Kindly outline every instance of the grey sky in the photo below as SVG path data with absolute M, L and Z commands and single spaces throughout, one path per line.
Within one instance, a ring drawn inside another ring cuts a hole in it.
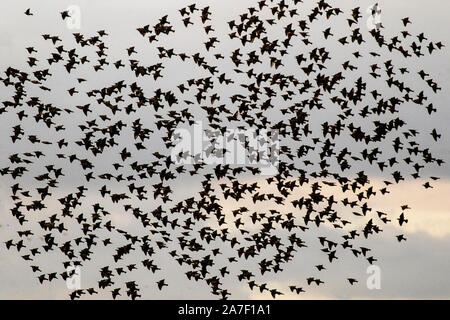
M 444 180 L 433 189 L 424 191 L 419 182 L 407 181 L 413 187 L 409 193 L 400 190 L 385 201 L 377 204 L 396 211 L 401 204 L 420 199 L 424 208 L 428 197 L 435 202 L 429 212 L 424 209 L 409 216 L 411 224 L 423 224 L 424 228 L 406 229 L 407 242 L 397 243 L 394 236 L 401 231 L 391 227 L 367 242 L 381 269 L 382 289 L 369 291 L 365 285 L 367 263 L 345 253 L 323 273 L 324 287 L 309 287 L 304 298 L 414 298 L 450 298 L 450 253 L 450 204 L 447 196 L 450 192 L 450 150 L 448 125 L 450 118 L 450 66 L 447 47 L 445 50 L 418 60 L 414 58 L 407 62 L 412 74 L 403 77 L 418 91 L 423 86 L 414 72 L 424 68 L 443 89 L 432 99 L 439 112 L 430 117 L 408 110 L 401 114 L 408 122 L 408 126 L 420 129 L 424 134 L 417 140 L 425 146 L 433 142 L 428 133 L 435 127 L 443 135 L 440 143 L 431 145 L 431 151 L 449 163 L 431 168 L 422 174 L 442 176 Z M 199 51 L 206 55 L 203 43 L 208 39 L 196 25 L 186 30 L 181 24 L 178 9 L 192 1 L 92 1 L 64 1 L 48 0 L 38 2 L 5 0 L 0 3 L 0 70 L 10 66 L 30 70 L 26 64 L 27 54 L 25 47 L 34 45 L 38 52 L 37 57 L 44 62 L 52 48 L 42 40 L 42 34 L 59 35 L 68 48 L 76 47 L 71 32 L 93 35 L 97 30 L 105 29 L 108 34 L 106 40 L 110 61 L 127 60 L 125 49 L 133 45 L 139 53 L 134 57 L 146 65 L 155 64 L 157 55 L 135 29 L 147 24 L 154 25 L 162 15 L 167 14 L 177 30 L 176 35 L 159 44 L 178 52 L 185 51 L 192 54 Z M 12 237 L 18 226 L 10 215 L 9 181 L 0 181 L 0 299 L 21 298 L 29 299 L 66 298 L 69 292 L 62 280 L 41 286 L 29 268 L 15 251 L 7 252 L 3 242 Z M 448 19 L 450 1 L 395 0 L 381 2 L 381 21 L 387 34 L 395 34 L 402 30 L 400 19 L 409 16 L 414 24 L 408 28 L 414 35 L 423 32 L 432 41 L 441 41 L 449 47 Z M 130 277 L 140 281 L 144 299 L 210 299 L 209 288 L 202 282 L 187 281 L 183 269 L 165 253 L 158 253 L 152 258 L 165 268 L 164 273 L 170 285 L 160 293 L 154 284 L 161 276 L 139 270 Z M 264 280 L 283 287 L 286 299 L 292 297 L 286 288 L 291 282 L 303 285 L 307 276 L 323 276 L 314 271 L 314 265 L 327 262 L 326 255 L 320 253 L 316 237 L 324 234 L 337 241 L 341 233 L 328 229 L 306 232 L 308 248 L 286 266 L 286 271 L 261 278 L 257 276 L 256 282 Z M 88 85 L 99 89 L 122 79 L 133 82 L 129 72 L 110 69 L 100 75 L 86 68 L 68 76 L 63 69 L 55 68 L 51 82 L 46 83 L 58 94 L 38 94 L 48 101 L 60 106 L 86 103 L 86 97 L 70 98 L 65 91 L 74 85 L 77 76 L 89 79 Z M 227 21 L 234 19 L 256 0 L 209 1 L 196 1 L 198 7 L 210 5 L 212 14 L 212 24 L 219 39 L 229 38 Z M 150 92 L 158 86 L 168 89 L 191 77 L 208 76 L 197 68 L 169 62 L 164 72 L 167 76 L 156 84 L 142 78 L 137 81 Z M 19 122 L 15 115 L 2 116 L 0 122 L 0 168 L 9 165 L 6 154 L 25 152 L 32 146 L 15 146 L 10 143 L 11 125 Z M 94 286 L 99 277 L 98 268 L 110 263 L 110 251 L 97 249 L 94 258 L 82 270 L 82 287 Z M 316 23 L 317 29 L 310 31 L 315 45 L 325 44 L 333 57 L 339 64 L 327 66 L 330 73 L 340 69 L 340 64 L 352 58 L 347 56 L 350 50 L 324 42 L 321 33 L 328 25 Z M 75 171 L 67 173 L 49 203 L 51 209 L 57 208 L 58 195 L 63 195 L 84 183 L 84 176 Z M 195 194 L 200 187 L 198 178 L 176 180 L 172 185 L 175 199 L 183 199 Z M 58 13 L 71 5 L 78 5 L 81 10 L 81 30 L 69 30 Z M 358 5 L 363 15 L 361 29 L 369 40 L 365 26 L 366 10 L 374 1 L 329 1 L 339 7 L 348 15 L 351 8 Z M 251 292 L 246 285 L 229 276 L 233 299 L 270 298 L 269 294 L 258 296 Z M 136 232 L 141 230 L 112 203 L 108 203 L 114 222 Z M 82 117 L 66 119 L 65 123 L 73 139 L 79 139 L 81 135 L 77 127 Z M 295 51 L 302 49 L 292 48 L 286 60 L 285 71 L 302 76 L 295 68 Z M 49 271 L 62 257 L 54 253 L 39 260 Z M 98 190 L 105 182 L 93 181 L 87 199 L 94 203 L 98 198 Z M 106 172 L 111 158 L 90 159 L 99 168 L 98 173 Z M 140 152 L 136 160 L 143 163 L 152 152 L 162 150 L 161 144 L 156 144 L 147 152 Z M 216 46 L 226 56 L 237 45 L 225 40 Z M 29 128 L 43 138 L 53 139 L 49 131 L 32 127 L 33 120 L 28 118 Z M 141 111 L 131 118 L 141 117 L 143 124 L 151 128 L 154 120 Z M 404 61 L 394 55 L 378 58 L 379 63 L 392 58 L 394 66 Z M 347 29 L 333 22 L 334 35 L 344 35 Z M 375 181 L 383 179 L 383 174 L 365 167 Z M 311 115 L 321 121 L 325 118 L 335 119 L 335 113 Z M 351 288 L 345 279 L 351 276 L 358 278 L 359 284 Z M 237 80 L 235 86 L 220 89 L 225 96 L 240 85 Z M 370 59 L 362 58 L 358 64 L 367 70 Z M 344 81 L 350 85 L 360 74 L 354 74 Z M 63 166 L 65 162 L 49 157 L 47 161 Z M 1 85 L 0 100 L 10 96 Z M 29 17 L 22 14 L 29 6 L 35 16 Z M 123 264 L 139 262 L 132 254 Z M 110 298 L 108 289 L 95 298 Z M 372 83 L 383 95 L 392 93 Z M 231 66 L 219 61 L 219 68 L 225 70 Z M 228 209 L 241 206 L 224 201 Z M 316 1 L 304 0 L 304 7 L 309 7 Z M 351 140 L 341 139 L 338 143 L 344 147 Z M 85 53 L 94 58 L 95 52 L 88 48 Z M 36 167 L 29 178 L 43 171 Z M 245 261 L 231 268 L 245 267 Z M 126 187 L 117 186 L 117 191 L 126 190 Z M 37 185 L 35 181 L 29 180 L 29 186 Z M 68 149 L 67 154 L 81 151 Z M 273 37 L 283 30 L 274 30 Z M 221 264 L 225 264 L 227 255 L 222 258 Z M 80 91 L 89 88 L 81 84 Z M 155 209 L 150 202 L 148 211 Z M 126 145 L 127 140 L 117 140 Z M 370 50 L 377 48 L 369 45 Z

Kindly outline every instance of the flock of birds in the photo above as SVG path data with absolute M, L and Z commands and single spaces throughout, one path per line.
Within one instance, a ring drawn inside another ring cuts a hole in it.
M 317 1 L 309 12 L 303 9 L 301 0 L 262 0 L 235 19 L 228 22 L 229 40 L 216 36 L 210 8 L 193 4 L 179 10 L 176 16 L 163 16 L 155 23 L 136 28 L 138 33 L 157 54 L 158 62 L 147 66 L 138 59 L 137 46 L 128 47 L 119 61 L 110 58 L 105 29 L 91 35 L 73 32 L 73 43 L 64 43 L 58 35 L 41 35 L 52 51 L 46 60 L 38 60 L 35 47 L 27 47 L 29 70 L 7 67 L 1 76 L 1 84 L 14 93 L 1 104 L 0 117 L 16 114 L 10 138 L 14 146 L 25 147 L 27 151 L 0 156 L 10 164 L 0 169 L 3 180 L 10 182 L 12 206 L 9 212 L 17 221 L 15 236 L 3 245 L 19 254 L 42 284 L 72 277 L 67 268 L 71 266 L 88 266 L 90 260 L 102 263 L 97 286 L 70 291 L 71 300 L 105 291 L 115 299 L 120 296 L 134 299 L 142 296 L 142 283 L 130 279 L 136 270 L 148 270 L 154 277 L 154 284 L 160 291 L 173 284 L 164 274 L 167 268 L 154 257 L 165 253 L 177 262 L 189 280 L 206 282 L 213 295 L 226 299 L 232 294 L 230 286 L 235 280 L 260 293 L 269 293 L 274 299 L 288 290 L 297 294 L 324 283 L 320 276 L 345 250 L 371 264 L 376 261 L 370 248 L 358 245 L 358 241 L 382 232 L 383 225 L 406 224 L 409 205 L 401 205 L 401 215 L 395 217 L 370 206 L 369 199 L 389 193 L 390 187 L 406 179 L 425 179 L 424 187 L 429 189 L 437 178 L 420 176 L 424 168 L 445 162 L 415 140 L 420 135 L 431 135 L 436 142 L 442 136 L 436 129 L 423 133 L 408 126 L 401 114 L 412 105 L 420 106 L 413 112 L 432 116 L 437 110 L 430 97 L 441 89 L 425 70 L 414 71 L 385 58 L 390 54 L 406 64 L 409 58 L 433 54 L 445 46 L 430 40 L 423 34 L 409 34 L 409 18 L 401 19 L 403 32 L 386 37 L 382 24 L 366 32 L 361 26 L 366 23 L 358 6 L 346 12 L 324 0 Z M 176 129 L 183 125 L 192 125 L 198 118 L 206 121 L 208 129 L 223 133 L 229 128 L 278 130 L 279 134 L 279 155 L 278 172 L 270 177 L 259 176 L 260 168 L 250 165 L 221 164 L 213 166 L 198 161 L 193 164 L 179 164 L 178 160 L 190 155 L 182 152 L 174 158 L 171 152 L 176 143 Z M 293 283 L 287 288 L 275 288 L 260 279 L 280 272 L 308 246 L 304 234 L 333 229 L 336 237 L 322 236 L 316 238 L 327 263 L 317 265 L 303 284 Z M 175 33 L 174 20 L 183 28 L 202 27 L 208 40 L 202 48 L 184 48 L 185 52 L 163 46 L 166 38 Z M 156 86 L 165 76 L 165 62 L 174 61 L 197 68 L 201 76 L 178 84 L 169 91 Z M 103 88 L 76 72 L 84 67 L 98 72 L 128 70 L 133 81 L 119 80 Z M 65 106 L 45 102 L 40 96 L 57 91 L 46 84 L 57 70 L 67 71 Z M 176 200 L 173 182 L 201 178 L 201 191 L 186 199 Z M 311 32 L 322 27 L 322 41 L 350 52 L 341 65 L 328 47 L 314 44 Z M 67 188 L 59 188 L 60 181 L 71 174 L 81 174 L 84 181 L 63 195 Z M 354 169 L 365 167 L 386 176 L 383 187 L 375 188 L 365 170 Z M 132 217 L 132 228 L 121 227 L 112 220 L 112 211 Z M 63 261 L 45 268 L 38 262 L 56 251 Z M 310 118 L 316 112 L 333 112 L 337 112 L 333 120 L 323 121 Z M 342 17 L 346 34 L 341 36 L 331 23 Z M 51 140 L 32 133 L 32 124 L 50 134 Z M 77 132 L 65 135 L 67 119 L 76 123 Z M 220 51 L 220 43 L 226 40 L 233 44 L 236 49 Z M 401 77 L 411 77 L 422 89 L 416 90 Z M 150 93 L 140 81 L 149 81 L 158 88 Z M 71 101 L 82 96 L 90 102 L 75 106 Z M 279 27 L 282 36 L 270 37 L 269 29 Z M 35 171 L 32 180 L 40 186 L 32 189 L 26 179 Z M 223 200 L 234 203 L 235 209 L 224 208 Z M 371 60 L 373 64 L 357 65 L 362 58 Z M 68 11 L 62 11 L 62 21 L 71 17 Z M 241 205 L 246 199 L 259 208 Z M 353 286 L 358 280 L 350 276 L 346 281 Z M 58 207 L 47 207 L 52 199 L 57 200 Z M 145 125 L 146 118 L 155 124 L 151 129 Z M 398 234 L 396 242 L 407 240 L 403 234 Z M 157 143 L 163 144 L 161 150 L 152 150 Z M 77 79 L 73 85 L 67 85 L 73 75 Z M 29 8 L 25 15 L 37 15 Z M 121 282 L 121 275 L 128 275 L 127 281 Z M 221 68 L 224 63 L 232 64 L 231 68 Z M 235 90 L 227 95 L 223 88 Z M 364 221 L 361 228 L 354 220 Z M 327 195 L 326 188 L 336 190 Z M 247 267 L 233 268 L 240 263 Z M 93 190 L 94 183 L 102 186 Z

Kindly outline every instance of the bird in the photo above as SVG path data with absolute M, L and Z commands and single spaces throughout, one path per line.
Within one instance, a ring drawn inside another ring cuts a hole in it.
M 69 11 L 67 10 L 61 12 L 60 13 L 62 20 L 64 20 L 68 17 L 70 17 Z
M 410 18 L 408 17 L 403 18 L 401 19 L 403 24 L 405 27 L 409 24 L 411 23 Z
M 165 281 L 163 278 L 161 281 L 160 279 L 157 283 L 159 291 L 160 289 L 161 291 L 164 286 L 168 286 L 165 282 Z

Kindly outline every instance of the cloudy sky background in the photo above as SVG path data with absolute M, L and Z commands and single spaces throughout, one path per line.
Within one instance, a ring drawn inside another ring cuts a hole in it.
M 397 299 L 401 298 L 420 299 L 450 298 L 450 190 L 450 167 L 445 165 L 422 172 L 424 176 L 435 175 L 443 178 L 433 184 L 434 188 L 425 190 L 422 186 L 423 180 L 408 180 L 397 186 L 392 187 L 389 195 L 372 199 L 370 203 L 378 210 L 392 213 L 391 218 L 395 219 L 400 213 L 400 205 L 407 203 L 413 208 L 408 215 L 409 223 L 400 230 L 396 224 L 383 229 L 382 234 L 360 243 L 371 247 L 381 271 L 381 290 L 368 290 L 366 284 L 368 263 L 345 252 L 331 266 L 327 263 L 326 254 L 320 253 L 317 235 L 325 235 L 335 240 L 340 238 L 334 230 L 325 228 L 304 234 L 309 247 L 286 266 L 284 272 L 265 278 L 271 287 L 283 287 L 284 298 L 299 298 L 285 289 L 293 283 L 306 287 L 305 277 L 318 275 L 326 284 L 320 287 L 311 286 L 301 297 L 327 299 L 378 298 Z M 50 46 L 42 40 L 41 34 L 57 34 L 74 48 L 71 32 L 60 18 L 59 12 L 71 5 L 78 5 L 81 10 L 81 33 L 92 35 L 98 30 L 105 29 L 109 35 L 106 40 L 113 61 L 123 57 L 126 47 L 134 45 L 139 53 L 139 59 L 149 65 L 156 53 L 146 51 L 146 43 L 134 29 L 147 24 L 153 25 L 163 15 L 168 14 L 171 21 L 179 20 L 178 9 L 192 1 L 167 1 L 163 3 L 138 1 L 39 1 L 6 1 L 0 3 L 0 66 L 2 71 L 8 66 L 27 69 L 26 61 L 28 54 L 24 48 L 31 45 L 36 47 L 44 60 Z M 17 222 L 10 216 L 9 181 L 1 179 L 0 187 L 0 299 L 66 299 L 69 291 L 62 280 L 40 285 L 28 266 L 14 250 L 8 252 L 3 244 L 18 228 Z M 433 100 L 439 111 L 430 117 L 412 111 L 402 114 L 410 126 L 427 133 L 437 127 L 442 136 L 440 143 L 431 146 L 432 138 L 427 134 L 417 139 L 424 145 L 430 144 L 432 152 L 449 162 L 450 150 L 448 125 L 450 118 L 450 99 L 448 93 L 450 82 L 450 66 L 447 49 L 432 56 L 428 56 L 420 60 L 421 65 L 415 65 L 415 59 L 411 59 L 411 68 L 424 68 L 443 89 Z M 449 1 L 399 0 L 380 2 L 382 11 L 381 20 L 387 32 L 394 34 L 401 30 L 400 19 L 409 15 L 414 23 L 408 29 L 416 34 L 423 32 L 431 39 L 450 45 L 448 27 Z M 188 281 L 177 263 L 162 253 L 154 257 L 165 269 L 169 286 L 160 293 L 154 283 L 160 276 L 138 271 L 131 277 L 141 279 L 143 299 L 197 299 L 214 298 L 209 293 L 210 289 L 204 283 Z M 220 39 L 228 34 L 227 21 L 234 19 L 255 1 L 198 1 L 198 7 L 210 5 L 213 16 L 213 26 Z M 174 47 L 178 51 L 193 47 L 193 42 L 200 47 L 207 38 L 194 26 L 192 29 L 177 28 L 177 35 L 162 44 L 166 47 Z M 17 118 L 9 115 L 0 117 L 0 141 L 1 167 L 9 165 L 6 155 L 12 153 L 9 141 L 11 123 L 17 124 Z M 96 252 L 96 259 L 82 270 L 82 287 L 95 285 L 98 276 L 97 267 L 109 264 L 109 252 Z M 162 79 L 158 86 L 172 87 L 192 75 L 196 68 L 179 69 L 169 63 L 166 72 L 173 76 Z M 99 88 L 130 75 L 123 70 L 123 74 L 114 71 L 100 75 L 86 71 L 85 77 Z M 260 295 L 249 290 L 247 285 L 231 279 L 233 299 L 253 299 L 270 298 L 269 294 Z M 189 197 L 198 189 L 193 181 L 178 181 L 171 186 L 176 193 L 175 198 Z M 68 77 L 61 70 L 54 72 L 55 81 L 48 85 L 62 92 L 73 86 L 74 75 Z M 83 184 L 84 177 L 73 173 L 66 176 L 58 192 L 62 195 L 75 186 Z M 110 206 L 114 223 L 132 228 L 133 220 L 116 211 Z M 367 167 L 372 185 L 381 187 L 383 176 Z M 48 94 L 46 99 L 60 105 L 69 101 L 70 96 Z M 330 1 L 347 12 L 356 5 L 355 1 Z M 341 47 L 337 47 L 329 50 L 342 62 L 349 59 Z M 56 253 L 41 263 L 50 267 L 62 257 Z M 237 205 L 224 198 L 221 202 L 226 212 Z M 373 1 L 358 1 L 362 14 Z M 346 280 L 347 276 L 357 278 L 360 282 L 351 288 Z M 408 241 L 396 243 L 395 234 L 404 233 Z M 327 265 L 327 270 L 317 273 L 313 266 L 322 263 Z M 30 6 L 35 15 L 29 18 L 22 13 Z M 29 146 L 14 146 L 14 152 L 24 152 Z M 88 200 L 94 203 L 98 194 L 88 192 Z M 49 133 L 36 128 L 40 136 L 51 138 Z M 0 91 L 0 100 L 4 100 L 11 93 Z M 337 26 L 333 30 L 335 35 L 345 32 Z M 225 52 L 229 49 L 224 41 L 219 50 Z M 143 123 L 151 127 L 151 119 L 143 118 Z M 95 297 L 110 298 L 109 291 Z M 252 202 L 244 200 L 239 206 L 250 206 Z M 419 89 L 424 85 L 417 81 L 412 83 Z M 305 0 L 305 5 L 309 7 L 313 1 Z M 255 210 L 262 210 L 265 208 L 251 205 Z M 318 27 L 319 34 L 327 26 Z M 322 41 L 318 35 L 314 43 Z M 54 198 L 59 198 L 55 191 Z M 345 144 L 347 139 L 339 142 Z

